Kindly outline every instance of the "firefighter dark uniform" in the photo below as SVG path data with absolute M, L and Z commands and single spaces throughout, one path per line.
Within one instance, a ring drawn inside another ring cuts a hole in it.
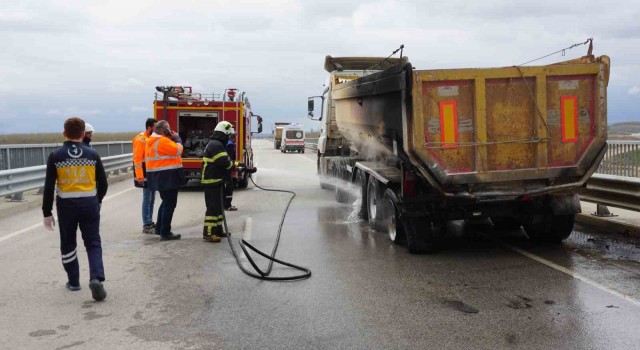
M 158 213 L 156 227 L 162 239 L 180 239 L 179 235 L 171 233 L 171 225 L 174 211 L 177 204 L 178 193 L 178 189 L 186 183 L 181 157 L 183 150 L 182 142 L 179 137 L 174 140 L 166 136 L 162 136 L 154 133 L 147 140 L 145 150 L 145 163 L 149 189 L 153 191 L 158 191 L 162 200 Z
M 230 171 L 224 172 L 224 210 L 238 210 L 232 206 L 233 193 L 235 185 Z M 236 151 L 235 145 L 231 139 L 229 139 L 226 145 L 226 151 L 231 161 L 235 163 L 235 149 Z
M 224 235 L 223 228 L 223 203 L 222 198 L 225 173 L 229 173 L 235 164 L 230 158 L 226 151 L 226 145 L 228 141 L 228 135 L 221 131 L 214 131 L 206 147 L 203 158 L 201 183 L 205 188 L 205 199 L 206 209 L 203 231 L 203 239 L 217 242 Z M 230 126 L 231 124 L 227 122 L 222 122 L 218 124 L 226 123 Z M 220 129 L 216 126 L 216 130 Z
M 76 235 L 79 226 L 89 260 L 90 281 L 96 279 L 102 282 L 105 278 L 102 256 L 101 240 L 99 232 L 100 220 L 100 205 L 108 187 L 107 180 L 103 165 L 97 152 L 80 142 L 66 141 L 60 148 L 51 153 L 47 161 L 46 175 L 42 208 L 45 218 L 51 216 L 54 197 L 54 187 L 57 193 L 56 202 L 61 244 L 61 257 L 63 266 L 68 276 L 68 287 L 79 286 L 79 277 L 80 273 L 77 252 Z

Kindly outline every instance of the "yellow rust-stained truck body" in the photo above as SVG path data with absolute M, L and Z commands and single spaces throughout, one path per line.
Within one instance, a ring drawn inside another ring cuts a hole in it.
M 318 169 L 323 187 L 330 177 L 354 184 L 362 199 L 361 213 L 375 226 L 387 231 L 392 241 L 406 241 L 411 252 L 432 251 L 447 220 L 489 217 L 498 228 L 524 227 L 529 237 L 549 241 L 562 241 L 572 232 L 575 213 L 580 211 L 578 192 L 597 167 L 606 149 L 607 125 L 607 88 L 610 58 L 589 56 L 552 65 L 472 69 L 416 70 L 405 60 L 386 60 L 384 70 L 366 71 L 364 67 L 378 60 L 371 58 L 334 58 L 327 56 L 324 68 L 330 72 L 329 83 L 322 97 L 324 126 L 318 147 Z M 343 186 L 333 186 L 338 200 L 351 199 Z M 313 115 L 314 105 L 310 98 L 309 109 Z

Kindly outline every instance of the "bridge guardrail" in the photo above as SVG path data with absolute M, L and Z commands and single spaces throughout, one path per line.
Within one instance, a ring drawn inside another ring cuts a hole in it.
M 10 144 L 0 145 L 0 171 L 5 170 L 45 165 L 48 155 L 62 145 L 61 143 L 50 143 L 48 144 Z M 132 141 L 112 141 L 110 142 L 92 142 L 91 147 L 96 150 L 102 158 L 117 155 L 127 154 L 132 152 Z
M 314 151 L 318 149 L 317 148 L 318 138 L 306 138 L 305 141 L 305 147 Z
M 46 165 L 35 166 L 15 169 L 5 170 L 0 171 L 0 197 L 13 196 L 13 199 L 17 201 L 22 200 L 22 192 L 43 188 L 46 174 Z M 102 158 L 103 165 L 107 174 L 113 172 L 118 174 L 120 170 L 125 171 L 132 167 L 132 153 L 107 157 Z
M 603 174 L 594 174 L 587 183 L 586 189 L 580 195 L 580 199 L 584 201 L 635 211 L 640 211 L 640 178 L 626 177 Z

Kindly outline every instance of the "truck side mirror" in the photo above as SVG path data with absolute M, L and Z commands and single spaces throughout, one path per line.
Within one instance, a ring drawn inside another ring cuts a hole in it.
M 308 100 L 308 111 L 310 116 L 313 116 L 314 106 L 314 102 L 313 97 L 310 97 Z
M 255 117 L 256 117 L 258 125 L 258 131 L 256 132 L 251 132 L 251 134 L 263 133 L 262 132 L 263 128 L 262 123 L 262 117 L 258 115 L 253 115 L 253 114 L 250 116 Z
M 313 96 L 308 98 L 308 117 L 313 120 L 322 120 L 322 115 L 323 111 L 322 110 L 320 116 L 321 117 L 317 118 L 314 116 L 314 101 L 317 97 L 318 98 L 322 99 L 322 102 L 324 102 L 324 96 Z

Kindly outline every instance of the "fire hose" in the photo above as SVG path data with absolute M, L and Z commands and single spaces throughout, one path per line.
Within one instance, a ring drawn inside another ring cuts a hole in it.
M 311 270 L 305 267 L 300 266 L 280 260 L 275 257 L 279 244 L 283 225 L 291 203 L 296 196 L 296 192 L 285 190 L 264 188 L 256 184 L 251 177 L 248 173 L 247 175 L 256 188 L 264 191 L 271 192 L 287 193 L 291 195 L 283 213 L 278 229 L 276 239 L 270 256 L 259 250 L 243 239 L 240 238 L 239 245 L 247 259 L 255 271 L 255 272 L 248 269 L 242 264 L 231 239 L 231 234 L 228 229 L 226 218 L 223 209 L 223 218 L 224 230 L 227 236 L 227 239 L 233 255 L 240 269 L 247 275 L 261 280 L 272 281 L 291 281 L 307 279 L 311 276 Z M 276 277 L 270 276 L 274 262 L 303 272 L 302 274 L 287 276 L 278 276 Z M 264 271 L 259 268 L 247 249 L 248 248 L 263 257 L 269 260 L 268 268 Z M 223 201 L 223 195 L 221 195 L 219 200 Z M 238 167 L 239 172 L 243 168 Z

